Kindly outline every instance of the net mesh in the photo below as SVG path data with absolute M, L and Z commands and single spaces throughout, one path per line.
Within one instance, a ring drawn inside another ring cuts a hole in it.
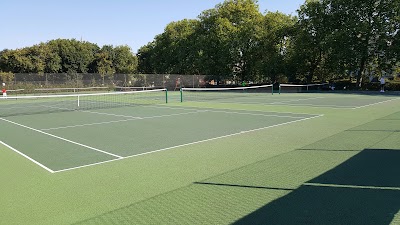
M 304 85 L 286 84 L 280 84 L 279 90 L 280 88 L 280 93 L 298 93 L 317 92 L 326 89 L 328 84 L 308 84 Z
M 81 93 L 106 92 L 110 90 L 110 88 L 108 87 L 87 87 L 83 88 L 42 88 L 34 89 L 33 92 L 35 95 L 42 94 L 66 94 Z
M 127 86 L 123 87 L 117 86 L 113 89 L 115 89 L 115 91 L 132 91 L 149 90 L 161 89 L 164 87 L 158 87 L 152 86 L 148 87 L 144 87 L 136 86 L 138 87 L 132 86 Z
M 258 86 L 240 87 L 218 88 L 181 88 L 181 101 L 209 101 L 225 99 L 245 98 L 259 96 L 263 96 L 273 93 L 273 85 L 262 85 Z
M 24 93 L 25 89 L 14 89 L 12 90 L 7 90 L 7 95 L 11 95 L 12 97 L 12 95 L 16 96 Z
M 28 96 L 12 96 L 0 98 L 0 117 L 46 113 L 67 111 L 84 110 L 121 107 L 140 105 L 162 104 L 167 102 L 167 94 L 166 89 L 158 89 L 156 90 L 120 92 L 97 93 L 89 94 L 52 95 Z

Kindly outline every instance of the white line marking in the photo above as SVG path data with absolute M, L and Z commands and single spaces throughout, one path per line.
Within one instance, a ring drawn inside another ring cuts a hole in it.
M 269 105 L 274 105 L 291 106 L 296 106 L 298 107 L 307 106 L 319 108 L 331 108 L 335 109 L 339 108 L 344 109 L 350 109 L 352 108 L 348 106 L 334 105 L 323 105 L 307 104 L 266 104 Z
M 366 107 L 370 106 L 384 103 L 400 99 L 400 98 L 393 98 L 395 99 L 391 99 L 379 102 L 366 105 L 352 108 L 353 109 L 357 109 Z
M 83 168 L 93 166 L 102 164 L 114 161 L 116 161 L 121 160 L 126 158 L 116 158 L 118 159 L 114 159 L 100 162 L 96 163 L 88 164 L 81 166 L 75 167 L 64 169 L 58 170 L 53 172 L 56 173 L 63 172 L 71 170 Z
M 2 141 L 0 141 L 0 143 L 8 148 L 21 155 L 32 162 L 44 169 L 51 173 L 55 173 L 56 172 L 47 167 L 35 160 L 31 158 L 23 153 L 19 151 L 7 144 Z
M 140 107 L 149 108 L 156 108 L 167 109 L 182 110 L 197 110 L 195 109 L 190 108 L 178 107 L 174 107 L 160 106 L 150 105 L 148 106 L 142 106 Z
M 248 113 L 237 112 L 227 111 L 211 110 L 207 110 L 210 112 L 222 113 L 231 114 L 247 115 L 256 116 L 260 116 L 271 117 L 275 117 L 292 118 L 307 118 L 305 117 L 297 117 L 291 116 L 275 115 L 262 114 Z
M 265 103 L 261 102 L 224 102 L 220 101 L 217 103 L 225 104 L 229 104 L 248 105 L 255 105 L 253 104 L 268 106 L 292 106 L 298 106 L 296 107 L 303 106 L 307 106 L 319 108 L 331 108 L 335 109 L 340 108 L 347 109 L 351 109 L 351 107 L 334 105 L 323 105 L 305 104 L 287 104 L 276 102 L 269 102 Z M 205 102 L 197 101 L 191 101 L 194 102 L 203 103 Z M 291 113 L 289 112 L 280 112 L 283 113 Z M 303 113 L 299 113 L 297 114 L 302 114 Z M 297 113 L 294 113 L 292 114 L 296 114 Z M 251 111 L 256 111 L 254 110 L 253 110 Z
M 105 154 L 110 155 L 117 158 L 122 158 L 124 157 L 111 153 L 95 148 L 82 144 L 66 139 L 46 132 L 33 128 L 17 123 L 3 118 L 0 118 L 0 120 L 2 120 L 15 125 L 38 132 L 42 134 L 56 138 L 70 143 L 84 147 L 95 151 L 100 152 Z
M 313 98 L 297 99 L 290 100 L 277 102 L 269 103 L 270 104 L 283 104 L 281 103 L 285 104 L 283 103 L 294 102 L 302 101 L 311 100 L 324 98 L 326 97 L 313 97 Z
M 230 134 L 217 137 L 203 140 L 184 144 L 179 145 L 165 148 L 152 151 L 138 154 L 124 157 L 122 158 L 110 160 L 92 164 L 90 164 L 82 166 L 69 168 L 61 170 L 54 172 L 59 172 L 68 171 L 81 168 L 86 167 L 102 164 L 107 162 L 116 161 L 124 159 L 136 157 L 154 153 L 168 150 L 186 146 L 207 142 L 220 139 L 234 136 L 243 134 L 267 129 L 280 126 L 298 122 L 316 118 L 324 116 L 323 114 L 317 116 L 296 120 L 292 121 L 274 125 L 269 126 L 250 130 L 237 132 L 237 133 Z
M 123 117 L 129 118 L 140 119 L 141 117 L 130 116 L 117 114 L 106 113 L 98 112 L 91 111 L 85 110 L 78 110 L 80 111 L 76 111 L 79 112 L 91 113 L 93 114 L 106 115 L 110 116 Z
M 200 113 L 201 112 L 205 112 L 208 110 L 197 110 L 197 111 L 185 113 L 181 113 L 173 114 L 163 115 L 148 117 L 132 117 L 132 119 L 120 120 L 110 121 L 94 123 L 85 124 L 73 125 L 60 127 L 50 128 L 40 129 L 43 131 L 55 130 L 62 129 L 80 127 L 89 126 L 106 124 L 122 122 L 130 121 L 139 120 L 149 119 L 166 117 L 183 115 Z
M 249 112 L 258 112 L 271 113 L 290 114 L 305 115 L 314 116 L 318 114 L 300 113 L 288 112 L 270 111 L 256 110 L 236 109 L 232 109 L 228 108 L 228 110 L 242 111 Z M 142 106 L 145 107 L 164 108 L 170 109 L 183 110 L 188 110 L 192 111 L 198 109 L 199 107 L 192 106 L 191 108 L 177 107 L 166 107 L 146 106 Z M 207 111 L 212 112 L 220 112 L 231 113 L 235 113 L 237 112 L 219 110 L 215 108 L 207 107 L 200 107 L 203 109 L 207 109 Z M 270 116 L 285 117 L 287 116 L 275 115 L 259 114 L 261 115 Z M 292 117 L 295 118 L 306 118 L 304 117 Z M 258 102 L 254 104 L 260 104 L 260 102 Z M 264 105 L 269 104 L 267 103 L 265 104 L 261 104 Z
M 328 187 L 345 188 L 351 188 L 366 189 L 389 190 L 393 190 L 400 191 L 400 187 L 388 187 L 370 186 L 350 185 L 332 184 L 330 184 L 312 183 L 304 183 L 304 185 L 309 186 L 324 187 Z
M 304 115 L 315 116 L 318 114 L 301 113 L 302 112 L 297 113 L 293 112 L 287 112 L 273 111 L 255 110 L 237 109 L 225 108 L 223 109 L 239 111 L 252 112 L 256 112 L 273 113 L 287 114 Z M 206 107 L 200 107 L 201 108 L 204 108 L 211 112 L 216 108 Z M 229 111 L 223 111 L 226 112 L 231 112 Z M 199 107 L 195 107 L 193 106 L 195 108 L 199 108 Z M 264 105 L 268 105 L 266 104 L 261 104 Z M 261 103 L 256 103 L 259 104 Z M 199 103 L 201 103 L 200 101 Z M 224 102 L 223 104 L 225 104 Z
M 138 120 L 142 118 L 133 118 L 131 119 L 120 120 L 110 121 L 103 122 L 91 123 L 86 124 L 72 125 L 60 127 L 49 128 L 43 129 L 39 129 L 42 131 L 46 131 L 55 130 L 71 128 L 81 127 L 88 126 L 98 125 L 114 123 L 130 121 L 134 120 Z

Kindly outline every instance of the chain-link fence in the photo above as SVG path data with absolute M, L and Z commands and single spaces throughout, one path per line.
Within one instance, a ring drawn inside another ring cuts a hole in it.
M 108 87 L 112 88 L 119 87 L 155 87 L 166 88 L 169 90 L 179 90 L 180 87 L 200 87 L 205 86 L 207 82 L 205 75 L 187 75 L 165 74 L 120 74 L 104 75 L 92 73 L 82 74 L 78 73 L 74 74 L 60 73 L 43 74 L 17 73 L 6 81 L 1 81 L 7 83 L 7 89 L 12 90 L 20 89 L 31 90 L 42 88 L 74 88 L 97 87 Z

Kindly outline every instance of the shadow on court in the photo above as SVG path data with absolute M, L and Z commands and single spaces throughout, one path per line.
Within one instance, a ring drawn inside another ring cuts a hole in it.
M 307 182 L 299 188 L 281 198 L 275 200 L 242 218 L 236 221 L 234 224 L 350 224 L 381 224 L 390 224 L 396 214 L 400 209 L 400 181 L 399 177 L 400 169 L 400 149 L 366 149 L 329 171 Z

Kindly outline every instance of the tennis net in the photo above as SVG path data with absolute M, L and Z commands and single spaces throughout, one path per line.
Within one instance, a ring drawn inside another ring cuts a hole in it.
M 85 93 L 104 92 L 110 90 L 110 88 L 108 87 L 87 87 L 83 88 L 42 88 L 34 89 L 33 92 L 35 95 L 44 94 L 62 94 Z
M 159 104 L 167 103 L 167 89 L 157 89 L 155 90 L 120 92 L 97 93 L 87 94 L 54 95 L 24 96 L 12 96 L 0 98 L 0 117 L 46 113 L 68 111 L 83 110 L 107 108 L 123 107 L 127 106 Z
M 133 91 L 148 90 L 161 89 L 165 87 L 142 87 L 138 86 L 136 87 L 132 86 L 128 86 L 124 87 L 116 86 L 115 89 L 115 91 Z
M 304 85 L 286 84 L 280 84 L 279 89 L 279 93 L 299 93 L 316 92 L 321 91 L 326 89 L 328 84 L 308 84 Z
M 273 85 L 262 85 L 258 86 L 237 87 L 217 88 L 181 88 L 181 102 L 186 101 L 209 101 L 225 99 L 233 99 L 246 98 L 258 96 L 264 96 L 269 93 L 269 94 L 273 94 Z
M 20 94 L 24 93 L 25 89 L 16 89 L 12 90 L 7 90 L 7 95 L 11 95 L 12 97 L 12 95 L 16 96 Z

